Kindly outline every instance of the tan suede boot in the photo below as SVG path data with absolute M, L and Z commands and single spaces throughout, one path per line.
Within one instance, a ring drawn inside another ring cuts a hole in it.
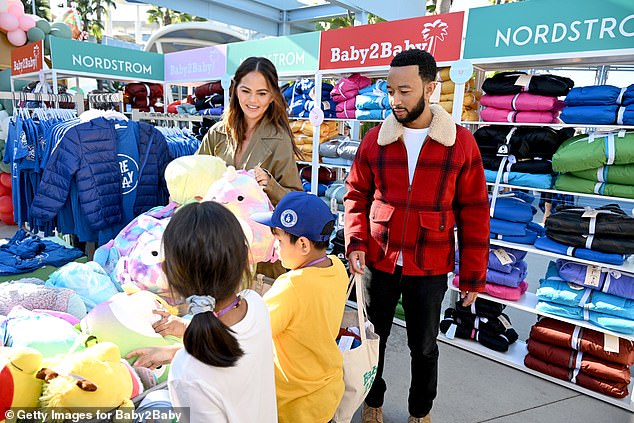
M 383 423 L 382 408 L 380 407 L 376 408 L 367 406 L 364 402 L 362 414 L 362 423 Z
M 426 416 L 422 417 L 416 417 L 410 416 L 408 419 L 408 423 L 431 423 L 431 414 L 427 414 Z

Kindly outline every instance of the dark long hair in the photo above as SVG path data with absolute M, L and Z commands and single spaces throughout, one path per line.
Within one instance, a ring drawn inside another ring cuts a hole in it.
M 262 119 L 267 119 L 281 132 L 290 136 L 293 151 L 302 158 L 301 152 L 295 143 L 286 112 L 287 105 L 284 99 L 278 84 L 278 75 L 274 64 L 268 59 L 264 57 L 249 57 L 243 61 L 237 69 L 234 76 L 229 89 L 230 99 L 228 108 L 223 117 L 225 128 L 229 136 L 229 143 L 235 150 L 241 144 L 245 137 L 246 133 L 246 124 L 243 111 L 239 103 L 238 97 L 236 94 L 236 89 L 244 76 L 253 71 L 259 72 L 265 79 L 273 98 Z
M 175 213 L 165 230 L 163 237 L 164 259 L 163 268 L 171 290 L 185 297 L 193 295 L 211 295 L 220 303 L 235 295 L 251 277 L 248 262 L 248 242 L 236 217 L 221 204 L 214 202 L 189 203 Z M 244 354 L 231 330 L 210 311 L 194 315 L 184 334 L 184 346 L 187 352 L 202 362 L 216 367 L 231 367 Z

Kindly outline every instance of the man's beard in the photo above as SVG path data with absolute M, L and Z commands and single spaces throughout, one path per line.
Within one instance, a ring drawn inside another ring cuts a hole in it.
M 425 103 L 424 96 L 422 96 L 419 101 L 417 105 L 415 106 L 413 110 L 409 111 L 405 117 L 399 118 L 395 113 L 394 116 L 398 122 L 403 123 L 409 123 L 414 121 L 424 112 L 425 108 Z M 394 109 L 392 106 L 392 110 L 394 113 Z

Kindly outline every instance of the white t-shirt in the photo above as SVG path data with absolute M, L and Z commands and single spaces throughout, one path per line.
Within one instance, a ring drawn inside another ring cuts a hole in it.
M 409 183 L 412 183 L 414 174 L 418 160 L 420 152 L 427 136 L 429 128 L 417 129 L 403 127 L 403 138 L 407 153 L 408 159 L 408 165 Z M 403 264 L 402 250 L 397 259 L 397 265 L 402 266 Z
M 247 313 L 242 320 L 231 327 L 245 354 L 237 362 L 235 366 L 223 368 L 204 364 L 189 354 L 184 348 L 177 352 L 171 364 L 168 380 L 170 398 L 174 407 L 189 407 L 190 415 L 189 423 L 235 423 L 254 422 L 273 423 L 277 422 L 277 417 L 272 336 L 268 310 L 263 300 L 255 291 L 247 290 L 241 294 L 248 304 Z

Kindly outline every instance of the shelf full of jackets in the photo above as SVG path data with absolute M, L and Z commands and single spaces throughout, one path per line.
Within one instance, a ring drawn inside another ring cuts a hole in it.
M 143 112 L 163 112 L 164 110 L 163 97 L 164 93 L 162 84 L 152 83 L 135 83 L 128 83 L 124 88 L 124 95 L 123 99 L 126 110 L 129 105 L 129 109 L 137 109 Z
M 461 118 L 462 121 L 479 121 L 480 119 L 478 110 L 480 105 L 480 100 L 482 96 L 482 92 L 475 90 L 475 77 L 465 83 L 462 113 Z M 440 96 L 438 104 L 451 114 L 453 110 L 453 104 L 455 88 L 455 83 L 450 78 L 449 68 L 439 68 L 437 75 L 437 80 L 440 85 Z
M 549 318 L 542 318 L 531 328 L 527 345 L 528 353 L 523 361 L 526 367 L 562 380 L 566 380 L 590 390 L 614 397 L 623 398 L 629 394 L 628 388 L 631 378 L 630 368 L 634 363 L 634 342 L 621 338 L 608 341 L 603 333 L 591 329 L 578 327 L 565 322 Z
M 510 346 L 517 341 L 519 336 L 512 326 L 510 319 L 503 311 L 506 306 L 502 304 L 481 298 L 477 298 L 475 302 L 469 307 L 463 306 L 461 298 L 457 300 L 454 307 L 447 308 L 440 323 L 440 331 L 450 339 L 458 338 L 465 339 L 471 339 L 492 350 L 502 352 L 507 352 Z
M 116 112 L 91 111 L 84 112 L 79 118 L 61 119 L 50 116 L 27 115 L 23 110 L 11 118 L 3 161 L 11 164 L 13 187 L 14 214 L 17 224 L 28 223 L 31 230 L 51 234 L 54 227 L 62 233 L 78 235 L 80 241 L 103 243 L 111 239 L 134 217 L 153 207 L 167 203 L 168 197 L 163 175 L 166 166 L 175 156 L 191 154 L 197 149 L 199 141 L 182 131 L 171 128 L 158 128 L 143 122 L 135 122 Z
M 184 99 L 175 101 L 169 104 L 166 111 L 173 114 L 196 115 L 206 116 L 218 120 L 224 111 L 224 91 L 219 81 L 201 84 L 195 88 L 193 96 L 189 95 Z
M 574 124 L 619 125 L 634 125 L 634 84 L 622 88 L 610 85 L 600 85 L 574 88 L 570 91 L 565 100 L 565 106 L 561 114 L 561 120 L 566 123 Z
M 486 79 L 481 87 L 485 93 L 480 99 L 481 105 L 486 107 L 480 112 L 481 120 L 489 122 L 541 123 L 546 124 L 559 122 L 559 114 L 566 104 L 557 97 L 566 96 L 575 84 L 570 78 L 553 75 L 528 75 L 523 72 L 503 72 Z
M 326 119 L 331 118 L 366 120 L 381 120 L 386 118 L 391 112 L 387 90 L 387 81 L 380 79 L 373 83 L 369 78 L 356 73 L 341 79 L 334 85 L 322 81 L 321 97 L 318 101 L 315 97 L 315 80 L 303 78 L 285 85 L 281 88 L 285 99 L 289 106 L 289 116 L 294 117 L 307 118 L 310 112 L 316 105 L 320 105 Z

